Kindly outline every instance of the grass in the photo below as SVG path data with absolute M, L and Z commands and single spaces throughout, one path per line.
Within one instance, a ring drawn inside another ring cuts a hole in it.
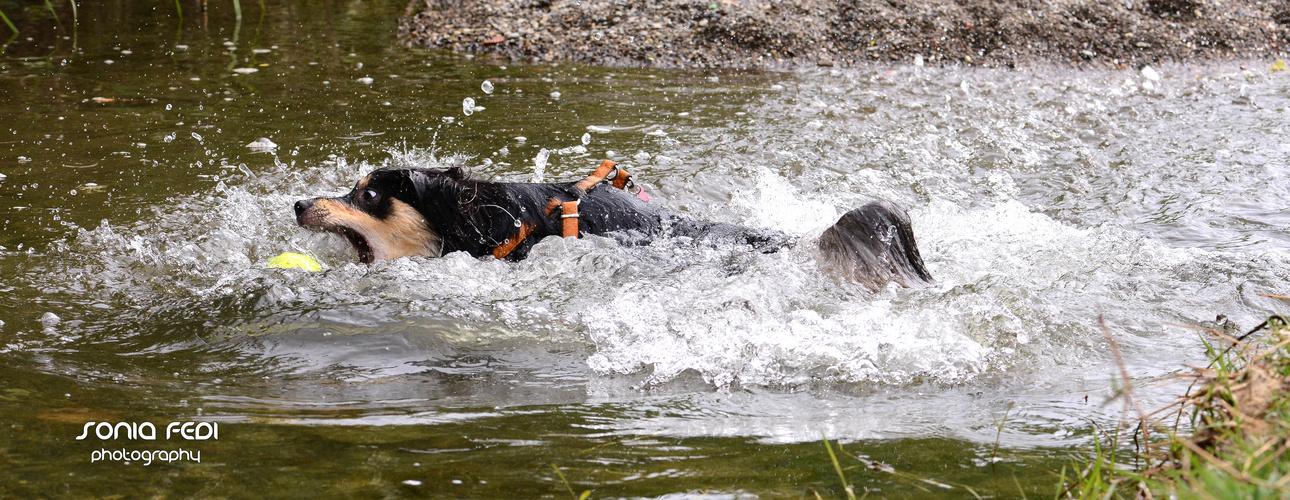
M 1010 402 L 1001 420 L 997 422 L 997 427 L 996 438 L 993 449 L 991 454 L 990 463 L 992 467 L 997 463 L 997 455 L 1002 434 L 1002 431 L 1006 423 L 1007 418 L 1015 403 Z
M 856 498 L 853 487 L 847 481 L 842 467 L 827 438 L 827 436 L 823 436 L 823 441 L 832 463 L 838 475 L 844 490 L 849 500 L 856 500 Z
M 589 490 L 584 490 L 580 495 L 575 493 L 570 482 L 566 478 L 560 469 L 554 464 L 550 464 L 551 467 L 555 472 L 563 484 L 573 500 L 585 500 L 591 496 L 592 492 Z
M 1060 498 L 1177 498 L 1181 499 L 1290 498 L 1290 327 L 1284 317 L 1275 316 L 1245 335 L 1235 338 L 1208 329 L 1214 340 L 1205 342 L 1210 364 L 1180 376 L 1193 380 L 1186 393 L 1171 406 L 1148 416 L 1140 414 L 1134 430 L 1119 429 L 1096 440 L 1094 453 L 1068 478 L 1063 470 Z M 1126 434 L 1139 445 L 1129 458 L 1118 452 Z M 1177 432 L 1184 422 L 1190 423 L 1191 434 L 1186 436 Z M 1265 333 L 1256 340 L 1250 340 L 1254 333 Z M 1122 395 L 1131 398 L 1131 390 Z
M 13 36 L 17 36 L 18 30 L 8 17 L 0 10 L 0 20 L 2 20 L 13 33 Z
M 0 10 L 0 19 L 12 32 L 12 37 L 16 38 L 19 33 L 19 31 L 10 19 Z M 52 1 L 53 0 L 45 0 L 45 6 L 50 12 L 55 21 L 61 30 L 61 23 Z M 78 9 L 75 0 L 69 0 L 73 15 L 73 23 L 78 25 Z

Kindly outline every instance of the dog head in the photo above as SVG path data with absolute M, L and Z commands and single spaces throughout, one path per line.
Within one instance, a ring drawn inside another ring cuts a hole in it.
M 442 237 L 429 223 L 423 211 L 439 177 L 452 177 L 448 170 L 416 169 L 379 169 L 359 180 L 348 194 L 333 198 L 316 198 L 297 201 L 294 205 L 298 225 L 308 228 L 343 235 L 358 253 L 360 262 L 366 263 L 415 255 L 438 257 L 442 251 Z

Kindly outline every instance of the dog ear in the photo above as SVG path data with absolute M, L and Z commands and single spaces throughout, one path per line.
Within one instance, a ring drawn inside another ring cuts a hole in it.
M 456 181 L 460 182 L 466 180 L 468 176 L 463 168 L 458 166 L 453 166 L 455 167 L 450 167 L 444 170 L 444 174 L 448 177 Z
M 424 170 L 414 170 L 409 175 L 409 179 L 415 191 L 417 199 L 420 200 L 424 199 L 425 193 L 431 180 Z
M 445 169 L 410 169 L 407 178 L 417 198 L 423 200 L 429 191 L 460 188 L 464 180 L 468 177 L 459 166 Z

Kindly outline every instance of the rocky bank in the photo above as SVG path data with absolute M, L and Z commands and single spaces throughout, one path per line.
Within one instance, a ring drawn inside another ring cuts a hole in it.
M 507 59 L 538 61 L 566 60 L 600 65 L 693 68 L 733 67 L 858 66 L 895 61 L 913 62 L 917 56 L 930 65 L 958 64 L 1008 67 L 1039 61 L 1059 64 L 1133 66 L 1170 61 L 1279 58 L 1290 39 L 1290 0 L 1256 1 L 1200 0 L 1017 0 L 1011 1 L 865 0 L 414 0 L 400 24 L 400 37 L 407 45 L 496 55 Z

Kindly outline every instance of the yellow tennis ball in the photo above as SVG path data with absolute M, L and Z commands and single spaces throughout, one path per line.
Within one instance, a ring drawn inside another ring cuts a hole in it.
M 309 256 L 303 254 L 290 252 L 285 252 L 268 260 L 266 266 L 270 268 L 297 268 L 304 269 L 308 271 L 319 271 L 323 268 L 316 260 Z

